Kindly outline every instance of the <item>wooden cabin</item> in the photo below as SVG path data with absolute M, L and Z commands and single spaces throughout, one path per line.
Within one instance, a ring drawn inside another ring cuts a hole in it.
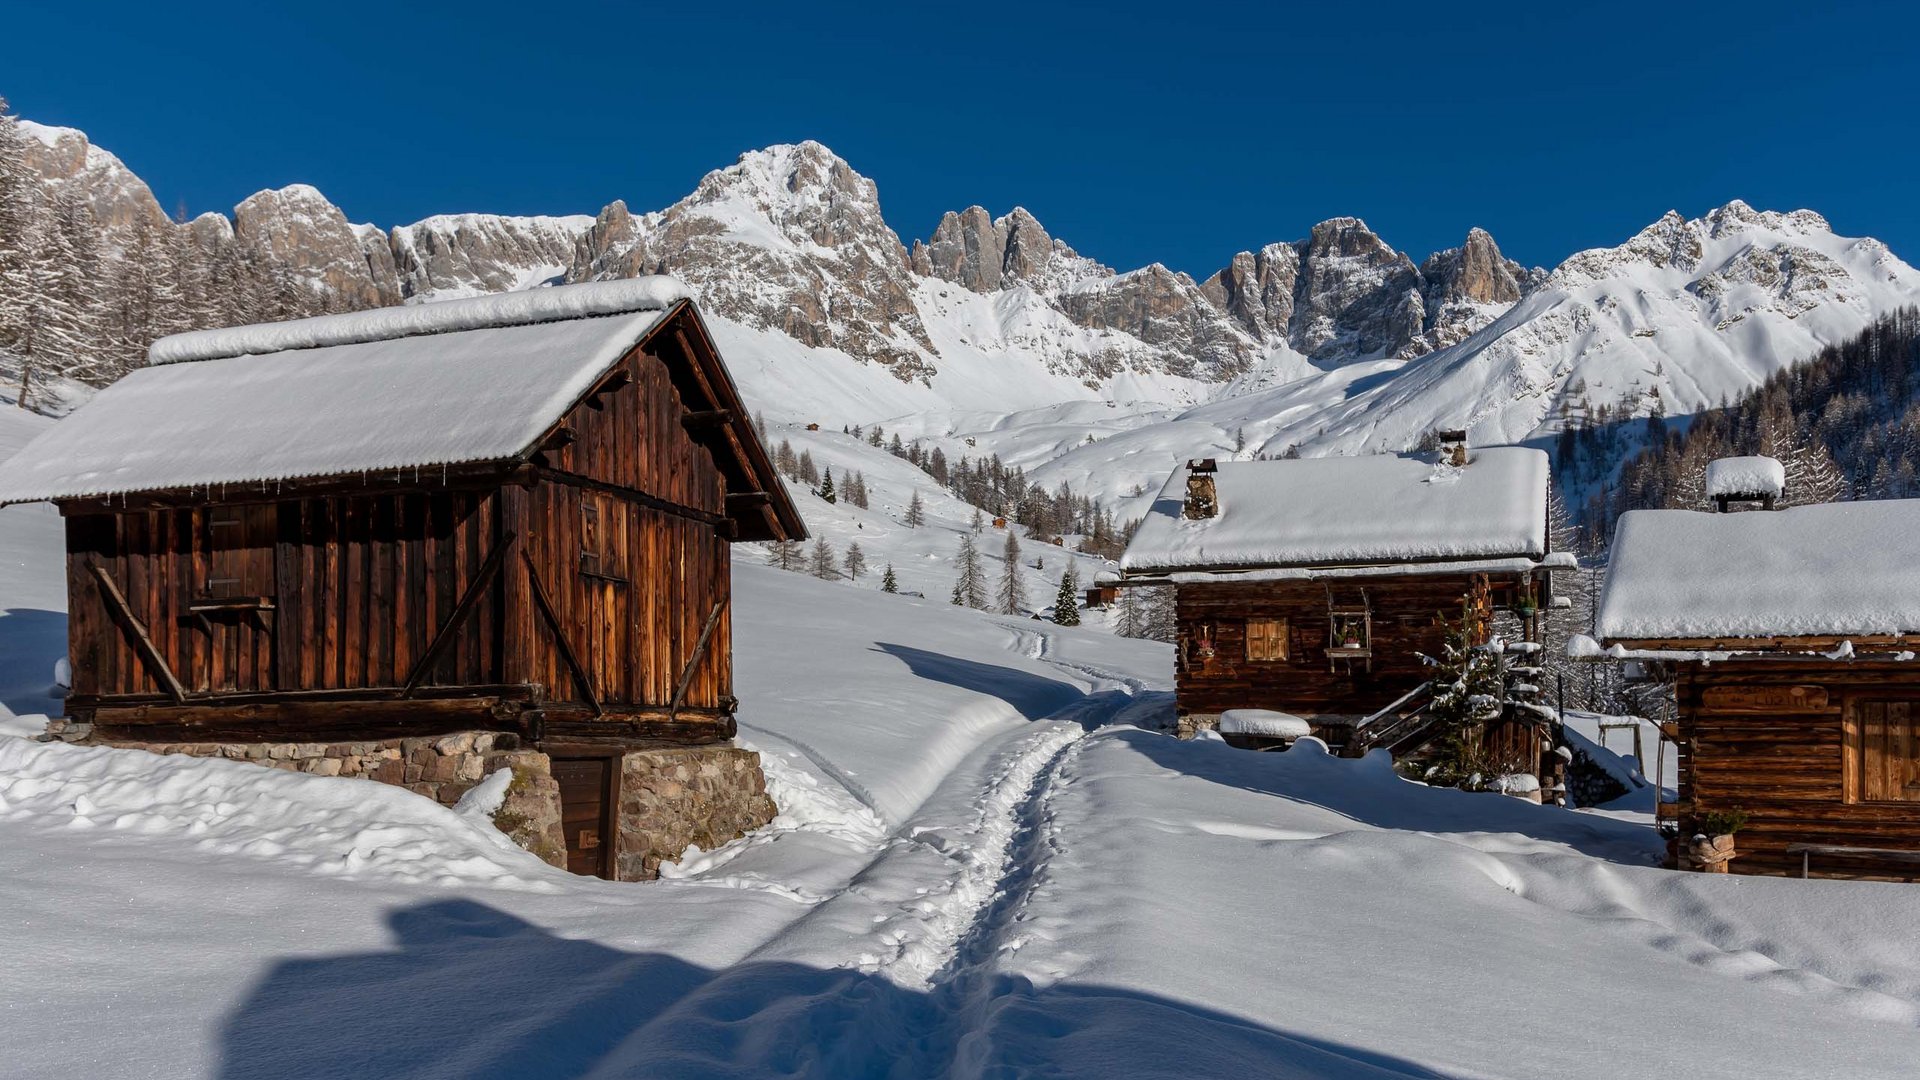
M 511 732 L 555 757 L 603 761 L 631 747 L 721 743 L 734 735 L 729 544 L 802 538 L 805 533 L 702 320 L 677 283 L 656 278 L 591 284 L 182 335 L 155 343 L 150 366 L 128 375 L 25 448 L 0 475 L 0 503 L 53 500 L 67 522 L 72 683 L 66 711 L 102 741 L 328 741 L 479 731 Z
M 1122 557 L 1122 587 L 1171 586 L 1175 590 L 1177 706 L 1182 734 L 1217 726 L 1224 712 L 1268 712 L 1306 720 L 1313 734 L 1352 755 L 1382 745 L 1399 753 L 1423 742 L 1429 668 L 1423 657 L 1441 655 L 1449 627 L 1468 623 L 1473 640 L 1485 641 L 1497 611 L 1518 612 L 1517 633 L 1535 639 L 1540 609 L 1550 602 L 1549 569 L 1571 561 L 1549 553 L 1547 534 L 1548 462 L 1540 450 L 1504 447 L 1467 450 L 1463 439 L 1436 454 L 1248 461 L 1195 461 L 1172 473 Z M 1538 739 L 1529 732 L 1515 736 L 1513 752 L 1526 765 L 1538 754 Z
M 1729 869 L 1735 873 L 1891 877 L 1920 877 L 1920 649 L 1920 500 L 1839 503 L 1733 513 L 1657 510 L 1627 512 L 1618 523 L 1596 629 L 1599 643 L 1576 641 L 1576 651 L 1596 660 L 1632 661 L 1673 686 L 1675 717 L 1662 728 L 1678 748 L 1678 802 L 1661 806 L 1661 818 L 1677 827 L 1676 855 L 1691 835 L 1722 829 L 1729 816 L 1744 815 Z M 1766 506 L 1778 491 L 1755 491 L 1748 501 Z

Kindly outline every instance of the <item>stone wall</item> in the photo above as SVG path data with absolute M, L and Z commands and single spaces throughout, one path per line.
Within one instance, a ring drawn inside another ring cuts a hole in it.
M 56 718 L 43 739 L 240 761 L 313 775 L 363 778 L 402 787 L 450 807 L 484 778 L 505 767 L 515 772 L 506 800 L 494 816 L 496 826 L 523 847 L 561 869 L 566 865 L 559 793 L 547 754 L 522 749 L 517 734 L 469 731 L 438 736 L 338 742 L 155 742 L 93 739 L 89 724 Z
M 616 876 L 624 882 L 657 878 L 661 862 L 677 860 L 691 844 L 709 851 L 771 821 L 776 813 L 757 754 L 734 746 L 706 746 L 642 751 L 625 754 L 622 766 L 617 828 Z

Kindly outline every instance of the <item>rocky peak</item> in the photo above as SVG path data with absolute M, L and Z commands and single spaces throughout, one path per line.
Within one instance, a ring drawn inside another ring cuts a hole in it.
M 1294 310 L 1294 290 L 1299 276 L 1300 260 L 1298 249 L 1292 244 L 1268 244 L 1257 252 L 1241 252 L 1235 255 L 1228 266 L 1210 277 L 1202 287 L 1204 295 L 1245 330 L 1261 341 L 1288 341 Z
M 618 202 L 605 208 L 577 243 L 569 281 L 670 272 L 695 288 L 706 308 L 755 328 L 780 331 L 810 346 L 840 348 L 856 358 L 886 364 L 904 380 L 931 376 L 935 351 L 917 312 L 907 251 L 881 215 L 876 186 L 819 143 L 811 141 L 746 153 L 733 165 L 708 174 L 689 197 L 658 213 L 637 218 Z
M 140 217 L 157 226 L 168 223 L 168 218 L 146 183 L 128 169 L 118 157 L 92 144 L 81 131 L 20 120 L 18 125 L 28 166 L 50 186 L 77 184 L 95 220 L 110 237 L 120 238 Z
M 911 259 L 916 273 L 953 282 L 975 292 L 983 293 L 1024 285 L 1043 291 L 1057 290 L 1079 279 L 1111 276 L 1113 272 L 1049 235 L 1036 218 L 1021 206 L 996 220 L 977 204 L 962 212 L 945 214 L 928 242 L 914 244 Z
M 1424 328 L 1420 273 L 1409 258 L 1384 242 L 1358 218 L 1341 217 L 1319 223 L 1297 247 L 1300 269 L 1296 283 L 1289 343 L 1297 351 L 1318 360 L 1339 360 L 1369 356 L 1403 355 Z
M 309 184 L 297 184 L 259 192 L 234 207 L 234 233 L 236 241 L 258 257 L 288 270 L 296 281 L 340 299 L 348 307 L 368 307 L 398 302 L 399 290 L 391 252 L 385 244 L 368 244 L 339 208 Z

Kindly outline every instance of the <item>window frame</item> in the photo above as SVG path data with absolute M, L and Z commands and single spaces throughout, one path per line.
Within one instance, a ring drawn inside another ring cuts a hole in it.
M 1920 804 L 1920 695 L 1896 692 L 1849 693 L 1843 700 L 1842 719 L 1842 785 L 1843 801 L 1848 804 L 1892 806 Z M 1904 789 L 1912 793 L 1905 797 L 1869 796 L 1867 792 L 1867 757 L 1870 749 L 1867 743 L 1863 707 L 1875 704 L 1906 707 L 1907 713 L 1907 759 L 1909 779 Z
M 1243 624 L 1243 651 L 1246 661 L 1252 663 L 1283 663 L 1291 661 L 1291 631 L 1290 618 L 1283 616 L 1248 617 Z M 1269 627 L 1260 637 L 1270 646 L 1265 651 L 1267 655 L 1255 655 L 1255 624 L 1263 624 Z

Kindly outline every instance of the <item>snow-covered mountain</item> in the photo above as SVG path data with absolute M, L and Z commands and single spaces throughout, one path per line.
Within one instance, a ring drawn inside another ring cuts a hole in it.
M 390 229 L 354 224 L 318 191 L 302 184 L 254 195 L 227 217 L 209 214 L 183 228 L 203 247 L 234 243 L 252 259 L 352 307 L 665 271 L 695 287 L 751 402 L 778 426 L 873 425 L 943 446 L 949 457 L 997 454 L 1043 481 L 1118 501 L 1153 488 L 1177 459 L 1203 454 L 1338 453 L 1406 449 L 1435 427 L 1468 425 L 1482 442 L 1536 439 L 1604 404 L 1613 415 L 1686 414 L 1738 393 L 1891 308 L 1920 301 L 1920 275 L 1876 240 L 1838 237 L 1818 214 L 1759 212 L 1736 200 L 1695 220 L 1671 212 L 1619 247 L 1580 252 L 1549 273 L 1507 260 L 1490 234 L 1473 228 L 1460 246 L 1415 261 L 1351 217 L 1325 221 L 1300 240 L 1252 245 L 1204 280 L 1158 265 L 1120 272 L 1081 255 L 1021 207 L 997 217 L 979 206 L 945 215 L 928 238 L 906 244 L 883 216 L 877 186 L 823 145 L 808 141 L 754 151 L 707 175 L 684 200 L 641 214 L 615 200 L 593 217 L 442 216 Z M 47 183 L 80 183 L 101 221 L 166 220 L 143 182 L 77 131 L 28 125 Z

